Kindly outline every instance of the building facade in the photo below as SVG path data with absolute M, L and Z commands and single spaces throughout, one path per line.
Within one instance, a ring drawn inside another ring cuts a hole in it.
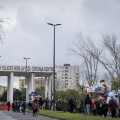
M 56 66 L 55 70 L 56 72 L 55 78 L 55 82 L 56 90 L 59 91 L 64 91 L 68 89 L 73 89 L 78 90 L 79 86 L 79 67 L 77 66 Z
M 3 92 L 7 90 L 7 87 L 5 86 L 1 86 L 0 84 L 0 96 L 2 96 Z
M 34 78 L 34 84 L 33 82 L 34 86 L 34 90 L 38 88 L 44 87 L 45 85 L 45 78 L 41 77 L 43 78 L 39 77 L 41 78 Z M 25 85 L 25 79 L 19 79 L 19 89 L 21 92 L 24 87 Z

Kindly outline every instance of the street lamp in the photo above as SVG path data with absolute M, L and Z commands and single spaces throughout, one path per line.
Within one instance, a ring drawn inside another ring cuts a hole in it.
M 28 77 L 28 73 L 27 70 L 28 72 L 27 64 L 27 60 L 31 58 L 27 58 L 23 57 L 25 60 L 26 58 L 26 77 Z
M 26 60 L 26 72 L 25 85 L 26 85 L 28 74 L 27 64 L 27 60 L 31 58 L 26 58 L 24 57 L 22 58 Z M 27 101 L 27 98 L 26 99 Z
M 46 23 L 49 25 L 54 26 L 54 36 L 53 49 L 53 99 L 55 103 L 55 26 L 58 26 L 62 24 L 56 24 Z M 54 111 L 54 107 L 53 105 L 53 109 Z
M 43 68 L 40 69 L 41 73 L 41 95 L 43 98 L 43 95 L 42 92 L 43 94 L 42 89 L 42 72 Z

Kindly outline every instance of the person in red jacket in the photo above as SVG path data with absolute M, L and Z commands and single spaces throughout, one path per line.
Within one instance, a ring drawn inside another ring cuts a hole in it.
M 113 100 L 115 99 L 112 99 L 109 104 L 109 106 L 111 113 L 112 117 L 111 115 L 112 119 L 114 116 L 116 119 L 116 111 L 117 105 L 115 101 Z

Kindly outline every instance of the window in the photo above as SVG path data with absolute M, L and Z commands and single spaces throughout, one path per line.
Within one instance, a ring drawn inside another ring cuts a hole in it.
M 65 72 L 68 72 L 68 70 L 65 70 Z
M 68 77 L 65 77 L 65 79 L 68 79 Z
M 68 69 L 68 67 L 65 67 L 65 69 Z
M 69 87 L 68 86 L 68 83 L 65 83 L 65 88 Z
M 68 80 L 65 80 L 65 82 L 68 82 Z
M 62 79 L 64 79 L 63 76 Z

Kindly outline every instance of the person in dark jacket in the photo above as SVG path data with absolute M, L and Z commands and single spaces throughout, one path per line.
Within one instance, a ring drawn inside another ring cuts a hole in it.
M 10 109 L 10 102 L 9 100 L 7 104 L 8 108 L 8 112 Z
M 25 114 L 26 106 L 26 102 L 23 102 L 22 105 L 23 111 L 24 116 Z
M 74 106 L 73 99 L 74 98 L 70 98 L 69 102 L 70 112 L 73 113 Z
M 80 112 L 83 113 L 84 113 L 84 106 L 83 99 L 80 104 Z
M 97 105 L 97 114 L 100 116 L 102 116 L 103 110 L 103 102 L 100 100 L 98 100 Z
M 41 97 L 39 100 L 39 106 L 42 110 L 43 103 L 44 103 Z
M 114 118 L 112 117 L 116 118 L 116 110 L 117 106 L 115 100 L 114 102 L 113 98 L 109 104 L 109 106 L 111 113 L 112 116 L 110 117 Z
M 103 113 L 105 118 L 106 117 L 108 112 L 109 107 L 107 103 L 105 102 L 104 101 L 102 108 L 103 108 Z
M 88 94 L 87 95 L 85 99 L 85 104 L 86 110 L 88 115 L 90 115 L 90 107 L 92 104 L 92 102 Z
M 14 113 L 15 111 L 15 102 L 13 101 L 12 106 Z
M 30 113 L 30 110 L 32 110 L 32 104 L 29 100 L 28 107 Z

